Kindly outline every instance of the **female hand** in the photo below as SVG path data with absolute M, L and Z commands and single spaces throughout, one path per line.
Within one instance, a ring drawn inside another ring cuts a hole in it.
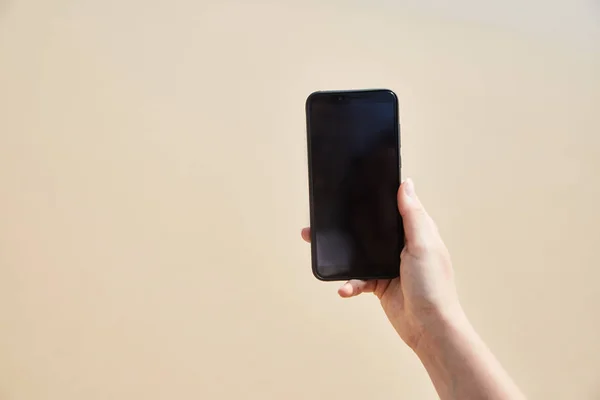
M 439 323 L 451 318 L 461 317 L 462 313 L 455 287 L 452 266 L 448 251 L 441 238 L 435 224 L 422 205 L 415 191 L 413 182 L 408 178 L 399 188 L 397 198 L 399 211 L 402 217 L 406 241 L 400 260 L 400 277 L 395 279 L 363 281 L 359 280 L 351 280 L 343 284 L 338 291 L 341 297 L 349 298 L 365 293 L 374 293 L 379 299 L 383 309 L 392 325 L 401 337 L 415 352 L 425 331 L 434 330 Z M 310 242 L 310 228 L 304 228 L 301 235 L 305 241 Z

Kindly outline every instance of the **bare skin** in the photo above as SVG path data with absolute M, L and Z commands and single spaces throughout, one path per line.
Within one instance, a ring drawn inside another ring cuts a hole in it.
M 454 274 L 449 253 L 434 222 L 425 210 L 415 192 L 413 182 L 409 179 L 402 184 L 398 192 L 398 208 L 403 220 L 406 239 L 406 245 L 401 255 L 400 279 L 367 281 L 353 280 L 344 283 L 337 292 L 342 297 L 347 298 L 366 293 L 374 293 L 379 299 L 389 321 L 406 344 L 413 349 L 427 370 L 441 400 L 468 399 L 511 400 L 526 399 L 472 327 L 464 313 L 459 301 L 454 282 Z M 310 228 L 303 228 L 302 237 L 305 241 L 310 242 Z

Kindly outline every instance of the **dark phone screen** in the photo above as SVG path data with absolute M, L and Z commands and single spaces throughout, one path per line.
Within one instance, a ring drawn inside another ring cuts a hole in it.
M 313 269 L 319 278 L 330 280 L 358 278 L 396 277 L 399 273 L 399 257 L 404 240 L 401 220 L 398 212 L 396 196 L 400 179 L 400 164 L 398 110 L 396 96 L 388 90 L 341 93 L 315 93 L 307 101 L 307 115 L 311 192 L 311 229 L 313 245 Z

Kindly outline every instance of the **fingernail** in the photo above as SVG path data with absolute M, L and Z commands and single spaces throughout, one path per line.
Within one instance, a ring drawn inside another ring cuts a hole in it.
M 404 186 L 404 191 L 406 195 L 410 198 L 415 198 L 415 192 L 414 185 L 412 179 L 409 178 L 405 181 Z

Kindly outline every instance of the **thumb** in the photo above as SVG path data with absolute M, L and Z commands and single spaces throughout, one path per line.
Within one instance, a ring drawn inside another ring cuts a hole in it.
M 416 256 L 421 255 L 435 244 L 439 235 L 432 220 L 424 208 L 416 194 L 413 182 L 410 178 L 401 184 L 398 193 L 398 208 L 402 217 L 404 229 L 406 245 L 408 252 Z

